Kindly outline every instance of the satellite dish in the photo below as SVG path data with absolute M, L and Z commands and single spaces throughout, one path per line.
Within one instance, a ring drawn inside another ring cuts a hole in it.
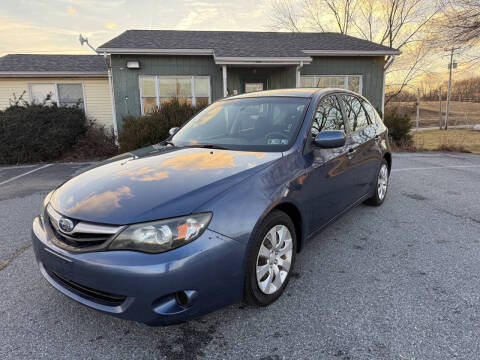
M 88 38 L 84 38 L 81 33 L 79 36 L 79 41 L 82 46 L 83 46 L 84 43 L 87 43 L 88 45 Z

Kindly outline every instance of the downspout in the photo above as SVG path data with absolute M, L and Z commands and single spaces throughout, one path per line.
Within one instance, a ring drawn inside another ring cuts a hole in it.
M 299 88 L 300 88 L 301 83 L 300 72 L 301 68 L 303 68 L 303 62 L 302 60 L 298 66 L 297 64 L 296 71 L 296 87 Z
M 386 59 L 388 59 L 384 67 L 383 77 L 382 92 L 382 120 L 384 120 L 385 106 L 385 84 L 386 72 L 390 66 L 391 66 L 395 59 L 395 55 L 393 55 L 389 58 Z
M 118 146 L 118 130 L 116 114 L 114 93 L 113 80 L 111 62 L 111 58 L 109 62 L 108 56 L 106 52 L 103 53 L 103 54 L 105 62 L 107 66 L 109 87 L 111 105 L 112 109 L 112 120 L 114 133 L 116 140 L 115 140 Z

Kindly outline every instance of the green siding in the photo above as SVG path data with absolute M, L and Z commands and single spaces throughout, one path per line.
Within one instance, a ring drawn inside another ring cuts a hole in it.
M 117 123 L 120 129 L 122 125 L 122 118 L 127 115 L 140 116 L 141 110 L 139 84 L 139 76 L 144 75 L 187 75 L 210 76 L 210 81 L 212 101 L 223 96 L 221 67 L 215 64 L 212 57 L 204 56 L 157 56 L 123 55 L 112 55 L 112 62 Z M 126 68 L 126 63 L 130 60 L 140 61 L 140 70 L 131 70 Z
M 362 93 L 377 109 L 381 110 L 382 106 L 383 77 L 384 57 L 315 57 L 311 64 L 304 65 L 301 71 L 301 75 L 362 75 L 363 79 L 363 88 Z
M 141 113 L 139 86 L 139 75 L 187 75 L 210 76 L 211 94 L 212 102 L 223 97 L 222 68 L 214 63 L 213 57 L 205 56 L 172 56 L 112 55 L 113 74 L 117 122 L 120 130 L 122 126 L 122 117 L 129 115 L 138 117 Z M 315 57 L 312 63 L 302 67 L 301 75 L 363 75 L 363 95 L 367 97 L 377 109 L 381 109 L 382 99 L 383 69 L 384 57 Z M 296 87 L 296 66 L 292 66 L 273 68 L 265 67 L 251 68 L 227 67 L 227 86 L 230 95 L 236 90 L 242 94 L 245 81 L 254 82 L 258 80 L 267 82 L 268 89 L 291 88 Z M 126 63 L 130 60 L 140 61 L 140 70 L 131 70 L 126 68 Z

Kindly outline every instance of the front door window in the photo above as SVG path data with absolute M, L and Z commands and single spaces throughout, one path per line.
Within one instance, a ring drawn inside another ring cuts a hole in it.
M 264 84 L 260 82 L 258 83 L 245 83 L 245 92 L 248 93 L 253 92 L 260 91 L 264 90 Z

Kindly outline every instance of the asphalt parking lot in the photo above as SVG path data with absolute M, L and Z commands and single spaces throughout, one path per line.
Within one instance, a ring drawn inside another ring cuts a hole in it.
M 78 358 L 125 359 L 137 358 L 178 359 L 388 359 L 478 359 L 480 351 L 480 156 L 467 154 L 418 153 L 414 154 L 395 154 L 389 193 L 386 201 L 381 208 L 361 206 L 351 211 L 309 243 L 298 256 L 293 278 L 283 297 L 267 308 L 253 308 L 237 304 L 182 325 L 154 328 L 105 315 L 73 302 L 52 288 L 42 277 L 37 268 L 30 242 L 31 223 L 48 191 L 83 169 L 89 164 L 61 164 L 21 167 L 0 167 L 0 359 Z

